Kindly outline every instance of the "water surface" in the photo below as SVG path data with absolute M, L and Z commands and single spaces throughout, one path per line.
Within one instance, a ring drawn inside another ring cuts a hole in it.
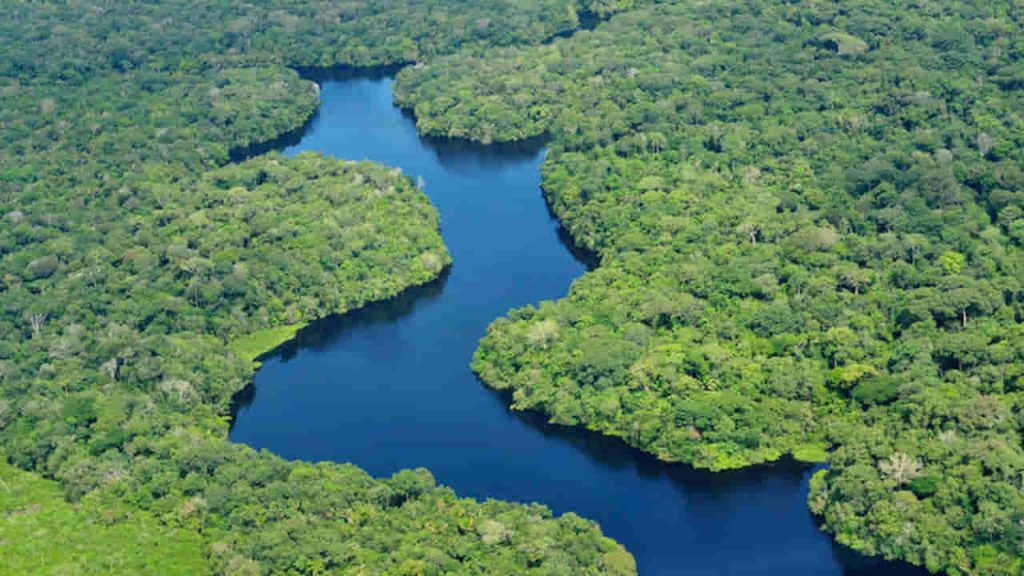
M 317 322 L 265 361 L 252 386 L 241 397 L 231 439 L 293 459 L 350 461 L 380 477 L 404 468 L 424 467 L 463 496 L 545 503 L 557 513 L 573 511 L 599 522 L 606 534 L 624 544 L 637 558 L 642 575 L 905 575 L 918 573 L 903 565 L 873 561 L 837 547 L 818 529 L 805 504 L 807 481 L 813 469 L 792 462 L 721 474 L 702 473 L 682 465 L 666 465 L 619 442 L 585 431 L 548 425 L 540 415 L 509 412 L 506 398 L 484 387 L 469 370 L 470 359 L 488 324 L 513 308 L 564 296 L 572 281 L 587 270 L 547 211 L 539 187 L 543 150 L 540 144 L 487 147 L 418 137 L 412 118 L 392 106 L 391 79 L 373 75 L 329 80 L 322 84 L 320 111 L 298 144 L 285 148 L 288 155 L 309 149 L 352 160 L 369 159 L 400 168 L 409 176 L 425 180 L 425 190 L 441 214 L 443 234 L 455 264 L 438 282 L 344 316 Z

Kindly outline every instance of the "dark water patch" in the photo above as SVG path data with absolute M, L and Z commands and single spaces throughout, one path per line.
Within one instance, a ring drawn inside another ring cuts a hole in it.
M 294 358 L 300 350 L 323 351 L 346 331 L 378 323 L 396 322 L 413 311 L 418 304 L 429 303 L 442 295 L 450 270 L 450 266 L 435 280 L 425 284 L 409 288 L 393 298 L 385 301 L 375 302 L 344 314 L 333 314 L 314 321 L 297 332 L 294 338 L 282 344 L 258 359 L 272 358 L 286 362 Z M 233 426 L 239 411 L 250 407 L 255 399 L 256 391 L 255 383 L 251 383 L 233 396 L 229 414 Z
M 340 82 L 357 79 L 380 80 L 392 77 L 411 62 L 391 64 L 367 67 L 356 67 L 348 65 L 340 65 L 323 67 L 311 66 L 297 66 L 293 68 L 301 78 L 321 84 L 328 82 Z
M 481 385 L 468 365 L 489 323 L 516 307 L 565 296 L 572 281 L 596 262 L 577 259 L 572 243 L 546 206 L 540 189 L 541 141 L 490 147 L 419 137 L 413 119 L 393 106 L 389 78 L 356 78 L 322 83 L 322 107 L 300 144 L 284 150 L 289 154 L 309 149 L 352 160 L 369 159 L 401 168 L 405 174 L 425 180 L 425 190 L 441 214 L 442 232 L 455 263 L 442 281 L 353 313 L 312 324 L 292 343 L 266 358 L 252 388 L 240 397 L 231 439 L 293 459 L 350 461 L 380 477 L 402 468 L 424 466 L 463 496 L 545 503 L 558 513 L 575 512 L 599 522 L 606 534 L 626 545 L 637 558 L 642 574 L 729 575 L 906 575 L 918 573 L 905 565 L 864 558 L 836 546 L 819 529 L 805 506 L 807 482 L 814 469 L 790 461 L 717 475 L 661 462 L 616 440 L 583 430 L 549 425 L 540 414 L 510 411 L 508 398 Z
M 228 154 L 231 162 L 236 163 L 276 150 L 281 150 L 299 144 L 315 122 L 319 109 L 312 114 L 299 126 L 283 133 L 276 137 L 265 141 L 261 141 L 242 146 L 237 146 L 230 149 Z

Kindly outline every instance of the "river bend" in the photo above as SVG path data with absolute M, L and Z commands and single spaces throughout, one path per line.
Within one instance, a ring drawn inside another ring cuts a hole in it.
M 292 459 L 350 461 L 380 477 L 406 467 L 424 467 L 462 496 L 545 503 L 557 513 L 574 512 L 599 522 L 607 535 L 623 543 L 635 556 L 644 575 L 917 575 L 909 566 L 864 558 L 833 544 L 829 536 L 819 531 L 804 502 L 811 468 L 791 462 L 717 475 L 662 463 L 615 440 L 584 431 L 548 425 L 540 415 L 510 412 L 505 398 L 483 386 L 469 369 L 471 357 L 488 324 L 516 307 L 562 297 L 587 267 L 546 209 L 539 187 L 543 149 L 539 143 L 491 147 L 421 138 L 411 117 L 392 106 L 391 79 L 381 73 L 322 81 L 320 110 L 297 144 L 284 148 L 287 155 L 308 149 L 351 160 L 368 159 L 401 168 L 406 175 L 424 180 L 424 189 L 441 214 L 442 232 L 455 264 L 442 279 L 386 302 L 315 323 L 265 361 L 252 386 L 241 395 L 230 439 Z

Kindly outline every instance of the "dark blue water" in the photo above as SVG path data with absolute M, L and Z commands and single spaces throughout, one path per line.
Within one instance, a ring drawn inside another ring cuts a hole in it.
M 724 474 L 701 473 L 680 465 L 665 465 L 612 439 L 584 431 L 548 425 L 539 415 L 509 412 L 505 398 L 481 385 L 469 369 L 471 357 L 488 324 L 515 307 L 561 297 L 587 266 L 574 256 L 544 204 L 539 187 L 543 151 L 538 144 L 491 148 L 419 138 L 412 119 L 393 107 L 390 78 L 359 77 L 323 83 L 321 110 L 299 144 L 285 149 L 288 154 L 311 149 L 347 159 L 369 159 L 401 168 L 405 174 L 425 179 L 425 190 L 441 214 L 443 235 L 455 263 L 445 278 L 388 302 L 314 324 L 265 362 L 252 387 L 243 395 L 230 438 L 294 459 L 350 461 L 380 477 L 406 467 L 425 467 L 462 496 L 545 503 L 558 513 L 572 511 L 599 522 L 607 535 L 623 543 L 636 556 L 642 574 L 735 575 L 911 574 L 906 566 L 877 562 L 844 551 L 818 530 L 804 503 L 810 467 L 789 463 Z

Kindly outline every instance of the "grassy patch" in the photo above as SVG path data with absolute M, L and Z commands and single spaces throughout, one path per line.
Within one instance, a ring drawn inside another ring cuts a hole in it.
M 241 337 L 231 342 L 230 348 L 237 356 L 253 361 L 284 343 L 294 338 L 297 332 L 307 325 L 305 322 L 258 331 Z
M 115 521 L 101 521 L 93 514 L 65 501 L 57 484 L 0 462 L 0 574 L 58 574 L 65 575 L 108 574 L 146 574 L 175 575 L 206 574 L 211 572 L 205 553 L 206 545 L 198 534 L 163 527 L 152 516 L 137 512 L 125 515 Z
M 815 444 L 807 444 L 796 447 L 792 451 L 792 456 L 798 461 L 810 463 L 824 463 L 829 461 L 829 454 L 827 450 L 823 445 Z

